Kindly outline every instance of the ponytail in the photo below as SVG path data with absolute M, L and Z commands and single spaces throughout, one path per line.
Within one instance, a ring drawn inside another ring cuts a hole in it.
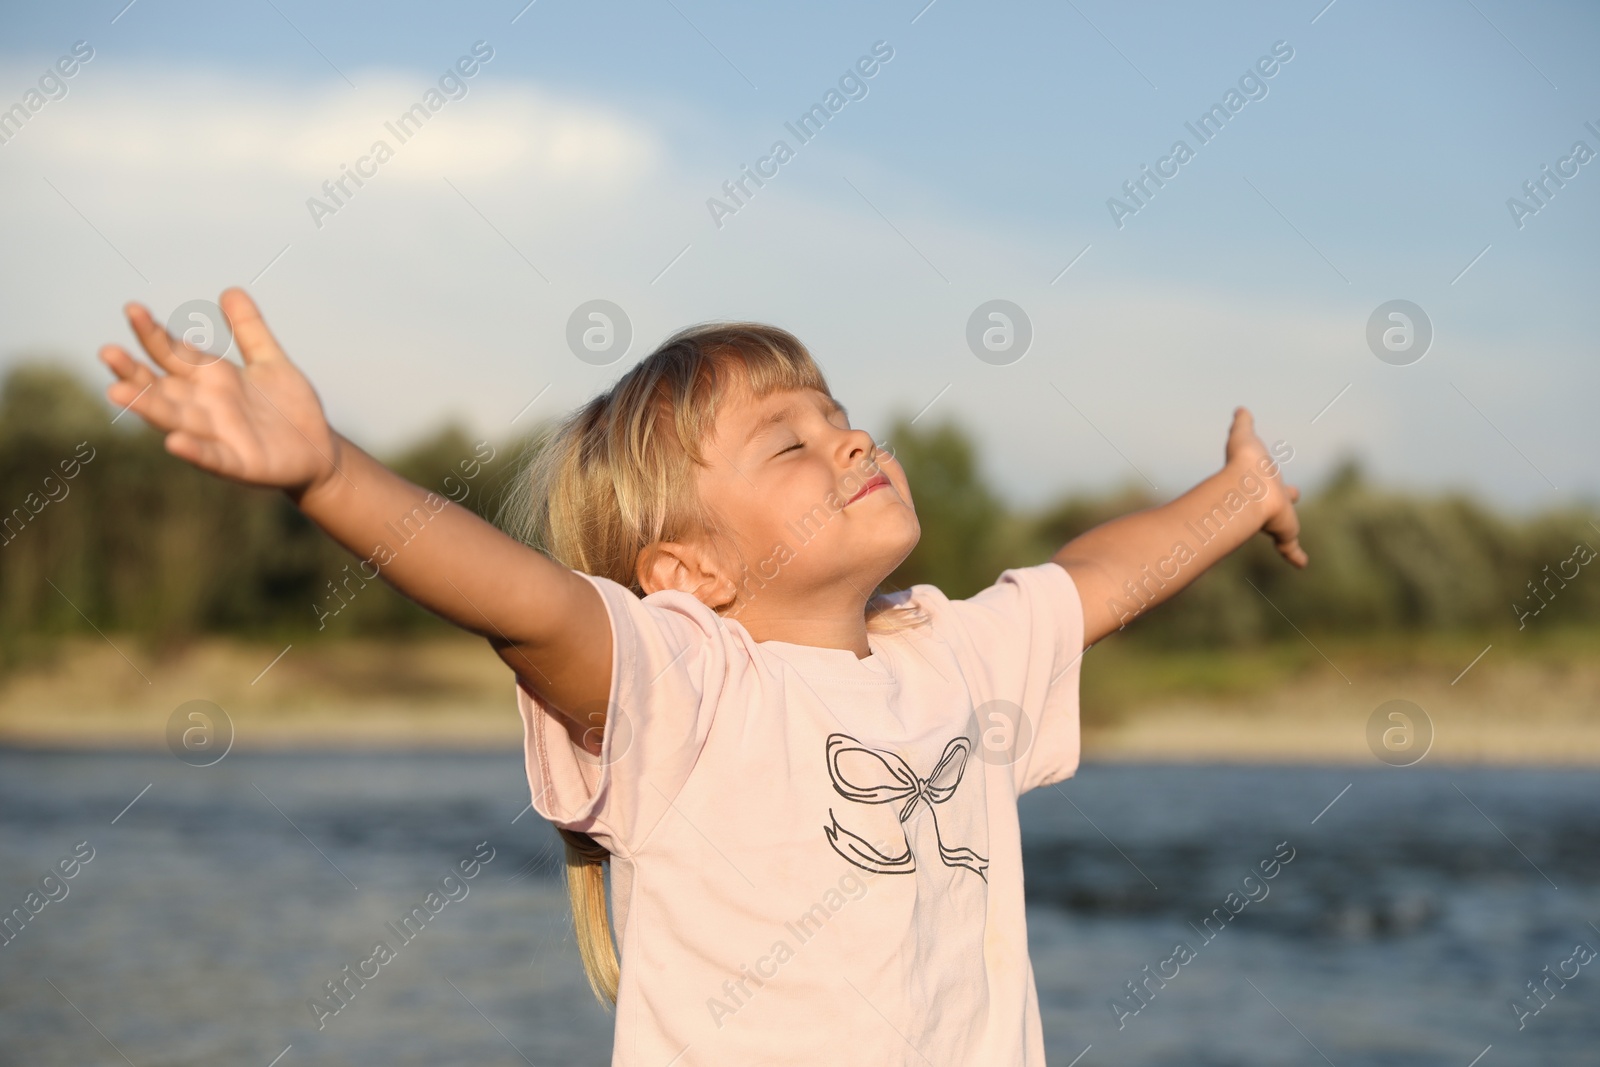
M 612 939 L 607 910 L 605 866 L 611 854 L 588 834 L 557 828 L 564 842 L 568 892 L 577 943 L 585 973 L 596 998 L 609 1010 L 617 1001 L 620 969 Z

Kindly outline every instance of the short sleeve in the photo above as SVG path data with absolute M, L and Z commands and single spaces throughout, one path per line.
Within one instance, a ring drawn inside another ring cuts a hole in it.
M 1080 755 L 1079 706 L 1084 627 L 1083 609 L 1077 587 L 1066 570 L 1052 561 L 1037 566 L 1005 570 L 993 585 L 966 600 L 944 600 L 943 611 L 967 647 L 965 668 L 979 714 L 979 729 L 999 729 L 1004 743 L 1015 745 L 1015 759 L 1010 764 L 1018 794 L 1068 778 L 1077 770 Z M 993 702 L 1004 702 L 997 708 L 985 708 Z
M 516 696 L 524 726 L 526 766 L 534 810 L 558 827 L 588 833 L 614 854 L 629 856 L 644 843 L 696 766 L 725 677 L 729 643 L 725 627 L 717 615 L 690 594 L 667 590 L 642 598 L 610 579 L 574 572 L 591 581 L 602 595 L 613 636 L 609 706 L 598 757 L 576 744 L 565 719 L 518 682 Z

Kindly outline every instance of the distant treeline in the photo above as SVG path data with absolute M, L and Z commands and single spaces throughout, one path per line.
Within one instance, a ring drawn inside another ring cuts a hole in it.
M 213 632 L 262 637 L 434 634 L 447 625 L 362 574 L 356 560 L 326 538 L 277 492 L 244 488 L 201 473 L 164 452 L 160 438 L 131 413 L 117 420 L 97 389 L 53 365 L 14 366 L 0 389 L 0 666 L 67 633 L 133 633 L 158 646 Z M 1129 638 L 1168 645 L 1227 646 L 1293 635 L 1288 619 L 1306 633 L 1388 633 L 1448 629 L 1489 631 L 1600 620 L 1600 578 L 1588 564 L 1600 539 L 1588 513 L 1571 509 L 1516 521 L 1460 494 L 1410 495 L 1375 488 L 1348 462 L 1298 506 L 1311 567 L 1302 573 L 1285 564 L 1259 536 L 1169 603 L 1129 627 Z M 953 597 L 967 596 L 991 583 L 1002 568 L 1043 562 L 1066 540 L 1113 516 L 1159 503 L 1135 490 L 1096 496 L 1073 495 L 1037 512 L 1010 508 L 984 482 L 973 440 L 953 423 L 916 429 L 900 419 L 887 435 L 908 471 L 923 531 L 921 542 L 885 587 L 931 582 Z M 448 427 L 387 461 L 405 476 L 491 519 L 539 431 L 516 440 L 485 442 Z

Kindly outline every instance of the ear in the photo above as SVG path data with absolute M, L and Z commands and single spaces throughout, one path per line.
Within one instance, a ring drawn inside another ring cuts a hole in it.
M 649 545 L 640 552 L 636 572 L 639 583 L 646 595 L 669 588 L 689 593 L 716 611 L 733 601 L 736 591 L 735 584 L 723 571 L 711 553 L 697 544 L 659 541 Z

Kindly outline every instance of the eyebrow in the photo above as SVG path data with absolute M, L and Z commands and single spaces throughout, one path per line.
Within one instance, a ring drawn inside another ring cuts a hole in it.
M 793 416 L 798 404 L 792 401 L 758 421 L 745 440 L 746 446 L 756 439 L 759 435 L 773 426 Z M 831 414 L 836 412 L 845 416 L 848 422 L 848 412 L 843 405 L 830 396 L 826 398 L 828 413 Z

